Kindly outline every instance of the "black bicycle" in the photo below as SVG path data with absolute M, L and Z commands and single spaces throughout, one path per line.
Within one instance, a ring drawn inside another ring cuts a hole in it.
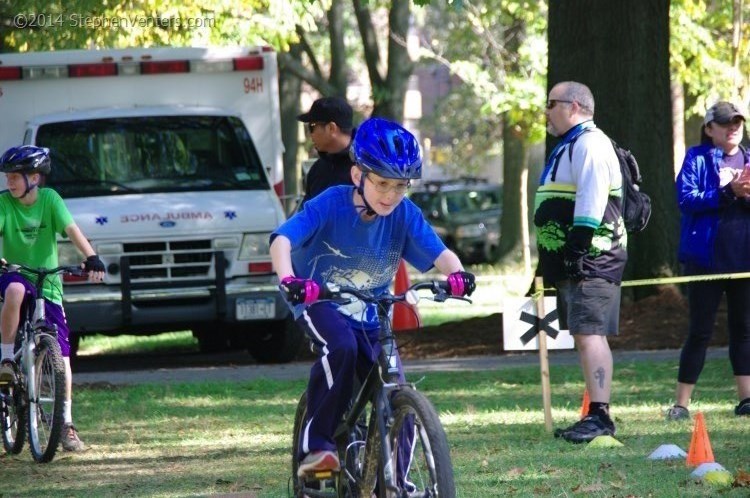
M 33 314 L 29 308 L 22 319 L 16 338 L 16 351 L 14 357 L 16 368 L 15 382 L 8 385 L 0 386 L 0 411 L 3 446 L 7 453 L 16 454 L 21 453 L 28 430 L 29 448 L 35 461 L 41 463 L 49 462 L 54 458 L 61 439 L 64 420 L 64 407 L 66 372 L 62 354 L 58 343 L 56 327 L 47 325 L 42 290 L 44 282 L 49 276 L 66 273 L 79 276 L 85 273 L 79 266 L 62 266 L 52 269 L 36 269 L 20 265 L 6 265 L 2 272 L 22 272 L 36 277 L 36 298 Z
M 406 497 L 440 497 L 453 498 L 456 494 L 449 445 L 438 415 L 430 401 L 411 384 L 400 383 L 396 359 L 397 345 L 391 326 L 389 313 L 394 303 L 401 302 L 415 304 L 420 300 L 419 290 L 431 290 L 434 301 L 443 302 L 449 298 L 471 302 L 468 298 L 450 296 L 447 281 L 429 281 L 412 285 L 405 293 L 398 295 L 387 293 L 376 297 L 355 288 L 330 286 L 323 294 L 326 299 L 338 302 L 349 302 L 353 298 L 377 304 L 380 326 L 381 354 L 361 384 L 335 434 L 342 471 L 297 477 L 299 447 L 307 417 L 307 395 L 303 394 L 298 404 L 294 422 L 292 457 L 292 483 L 295 497 L 399 498 Z

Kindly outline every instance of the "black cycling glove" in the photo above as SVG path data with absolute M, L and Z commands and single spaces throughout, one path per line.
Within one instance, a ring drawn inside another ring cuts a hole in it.
M 98 256 L 99 255 L 92 255 L 87 257 L 83 263 L 85 271 L 90 272 L 107 272 L 104 264 Z
M 578 226 L 574 226 L 569 233 L 566 243 L 563 248 L 563 253 L 565 272 L 569 279 L 575 281 L 579 281 L 585 277 L 583 266 L 583 261 L 588 252 L 595 230 L 589 227 Z

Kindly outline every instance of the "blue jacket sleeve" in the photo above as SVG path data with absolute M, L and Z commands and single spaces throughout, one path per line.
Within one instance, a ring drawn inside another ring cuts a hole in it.
M 722 196 L 718 176 L 710 159 L 710 151 L 705 147 L 698 147 L 689 148 L 676 181 L 678 205 L 683 214 L 693 214 L 715 210 L 720 207 Z

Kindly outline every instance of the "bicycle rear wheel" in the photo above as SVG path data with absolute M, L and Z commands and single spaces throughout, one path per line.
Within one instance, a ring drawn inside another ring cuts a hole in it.
M 438 415 L 429 400 L 422 394 L 410 388 L 403 388 L 394 394 L 392 399 L 393 421 L 388 434 L 391 450 L 391 459 L 396 477 L 397 492 L 389 488 L 384 492 L 384 486 L 378 485 L 380 497 L 437 497 L 455 498 L 456 494 L 452 466 L 447 439 Z M 382 480 L 384 474 L 381 468 L 379 474 Z
M 29 399 L 29 411 L 28 430 L 30 449 L 34 460 L 40 463 L 46 463 L 53 459 L 60 442 L 64 419 L 63 407 L 65 392 L 65 368 L 62 356 L 57 342 L 52 336 L 42 335 L 38 340 L 34 360 L 34 374 L 31 380 L 34 384 L 35 397 Z
M 0 426 L 2 430 L 2 436 L 3 446 L 6 452 L 13 454 L 20 453 L 25 442 L 26 419 L 26 415 L 23 398 L 23 391 L 19 385 L 4 387 L 0 393 Z

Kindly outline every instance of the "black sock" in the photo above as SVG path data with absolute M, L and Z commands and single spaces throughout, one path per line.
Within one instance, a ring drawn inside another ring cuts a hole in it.
M 607 422 L 611 422 L 609 414 L 609 403 L 595 402 L 590 402 L 589 404 L 588 415 L 596 415 L 600 417 L 603 421 Z

